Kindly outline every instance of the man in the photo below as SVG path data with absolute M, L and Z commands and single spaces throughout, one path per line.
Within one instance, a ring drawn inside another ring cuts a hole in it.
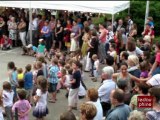
M 113 80 L 112 82 L 112 75 L 114 72 L 114 71 L 113 67 L 109 66 L 103 68 L 101 77 L 103 81 L 103 82 L 101 86 L 98 90 L 98 96 L 99 96 L 103 111 L 103 116 L 105 116 L 107 112 L 111 107 L 110 100 L 110 95 L 111 91 L 115 89 L 116 88 L 116 84 Z
M 131 30 L 131 26 L 133 25 L 133 22 L 130 15 L 128 15 L 126 19 L 127 19 L 127 25 L 126 30 L 127 34 L 129 34 Z
M 116 89 L 112 91 L 110 97 L 111 103 L 113 107 L 113 109 L 109 110 L 106 117 L 106 120 L 127 120 L 127 118 L 128 118 L 131 111 L 131 109 L 128 105 L 124 104 L 124 94 L 123 90 L 119 89 Z
M 121 18 L 120 20 L 119 18 L 117 27 L 116 31 L 118 31 L 122 28 L 125 28 L 123 24 L 123 20 Z

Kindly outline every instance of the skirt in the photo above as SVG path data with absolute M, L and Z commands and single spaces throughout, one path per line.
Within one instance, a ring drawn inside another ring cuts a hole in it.
M 78 100 L 78 96 L 79 88 L 75 88 L 77 89 L 70 89 L 69 92 L 68 101 L 68 105 L 72 107 L 77 107 Z
M 44 107 L 40 106 L 39 106 L 35 107 L 35 109 L 33 111 L 33 116 L 37 118 L 42 118 L 48 114 L 49 112 L 48 108 L 43 106 Z

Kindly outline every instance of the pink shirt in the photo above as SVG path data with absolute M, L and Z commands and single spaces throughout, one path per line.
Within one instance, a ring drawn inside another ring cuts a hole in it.
M 155 60 L 158 64 L 159 66 L 160 64 L 160 53 L 157 53 L 156 56 L 156 60 Z
M 14 104 L 12 108 L 12 112 L 13 110 L 14 112 L 16 107 L 18 110 L 18 114 L 21 114 L 22 112 L 22 114 L 29 110 L 31 107 L 30 102 L 29 104 L 28 100 L 19 100 L 15 103 Z M 29 120 L 29 117 L 27 113 L 24 117 L 20 117 L 19 115 L 18 119 L 21 120 Z
M 99 38 L 102 43 L 105 43 L 106 42 L 106 38 L 108 33 L 108 30 L 104 28 L 105 29 L 101 29 L 100 32 L 101 32 Z

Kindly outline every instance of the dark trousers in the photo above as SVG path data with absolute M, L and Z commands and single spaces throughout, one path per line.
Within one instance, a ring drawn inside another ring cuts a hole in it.
M 111 104 L 106 102 L 101 102 L 102 107 L 103 111 L 103 116 L 106 116 L 107 112 L 110 110 L 111 106 Z
M 94 76 L 94 62 L 91 58 L 91 75 Z
M 51 37 L 45 37 L 46 47 L 47 51 L 49 52 L 49 51 L 51 47 Z

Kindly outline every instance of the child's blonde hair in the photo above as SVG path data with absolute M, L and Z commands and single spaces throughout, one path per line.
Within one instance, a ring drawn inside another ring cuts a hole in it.
M 23 69 L 22 68 L 18 68 L 17 71 L 19 74 L 23 73 Z
M 93 54 L 92 57 L 93 60 L 98 59 L 98 56 L 95 54 Z

